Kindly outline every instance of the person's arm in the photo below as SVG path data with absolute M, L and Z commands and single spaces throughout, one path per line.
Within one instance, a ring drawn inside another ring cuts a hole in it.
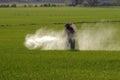
M 73 33 L 74 37 L 74 38 L 78 36 L 76 34 L 77 30 L 75 24 L 73 24 L 72 27 L 74 31 L 74 35 Z
M 77 30 L 75 24 L 72 24 L 72 27 L 75 33 L 77 32 Z

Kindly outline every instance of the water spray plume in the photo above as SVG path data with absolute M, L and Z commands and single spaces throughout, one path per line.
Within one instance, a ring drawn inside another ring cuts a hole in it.
M 63 50 L 64 49 L 65 39 L 62 37 L 62 33 L 61 32 L 57 32 L 49 30 L 43 29 L 38 29 L 40 30 L 36 31 L 36 33 L 32 35 L 33 34 L 28 34 L 26 37 L 25 46 L 29 49 L 35 49 L 39 48 L 43 50 Z
M 117 45 L 120 44 L 119 41 L 119 39 L 115 40 L 116 37 L 118 37 L 117 34 L 118 29 L 113 26 L 110 24 L 96 23 L 98 24 L 94 25 L 91 26 L 87 24 L 84 24 L 81 29 L 79 33 L 77 34 L 79 34 L 78 41 L 79 47 L 80 45 L 79 49 L 84 50 L 120 50 L 120 46 Z

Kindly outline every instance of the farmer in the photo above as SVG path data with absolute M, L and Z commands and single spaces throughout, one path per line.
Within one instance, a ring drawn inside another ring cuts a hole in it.
M 75 24 L 72 23 L 72 22 L 68 22 L 70 23 L 65 24 L 65 35 L 67 35 L 67 39 L 65 47 L 68 48 L 70 44 L 70 47 L 73 51 L 75 48 L 75 40 L 76 32 L 76 28 Z

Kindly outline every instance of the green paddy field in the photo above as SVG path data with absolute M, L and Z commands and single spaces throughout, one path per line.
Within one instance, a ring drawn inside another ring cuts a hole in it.
M 119 36 L 120 32 L 120 7 L 106 7 L 98 8 L 100 7 L 94 8 L 68 7 L 57 7 L 55 8 L 0 8 L 0 80 L 120 80 L 120 52 L 119 50 L 115 51 L 103 51 L 99 50 L 97 51 L 77 50 L 73 51 L 69 50 L 49 50 L 47 51 L 38 49 L 34 50 L 30 50 L 25 47 L 24 44 L 26 34 L 31 33 L 35 33 L 36 30 L 42 28 L 53 29 L 57 31 L 57 30 L 61 30 L 64 28 L 64 24 L 70 21 L 73 21 L 76 25 L 78 29 L 81 29 L 82 25 L 87 24 L 93 25 L 102 21 L 102 23 L 109 24 L 110 24 L 115 27 L 118 31 L 116 34 L 115 41 L 119 42 L 120 40 Z

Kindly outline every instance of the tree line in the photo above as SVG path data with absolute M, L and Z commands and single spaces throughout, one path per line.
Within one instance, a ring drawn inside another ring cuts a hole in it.
M 17 7 L 17 6 L 20 2 L 20 4 L 25 4 L 18 7 L 57 7 L 60 6 L 58 7 L 65 6 L 92 6 L 90 7 L 95 6 L 120 6 L 120 0 L 0 0 L 0 7 Z M 15 4 L 9 4 L 13 2 Z M 2 4 L 3 3 L 5 4 Z

